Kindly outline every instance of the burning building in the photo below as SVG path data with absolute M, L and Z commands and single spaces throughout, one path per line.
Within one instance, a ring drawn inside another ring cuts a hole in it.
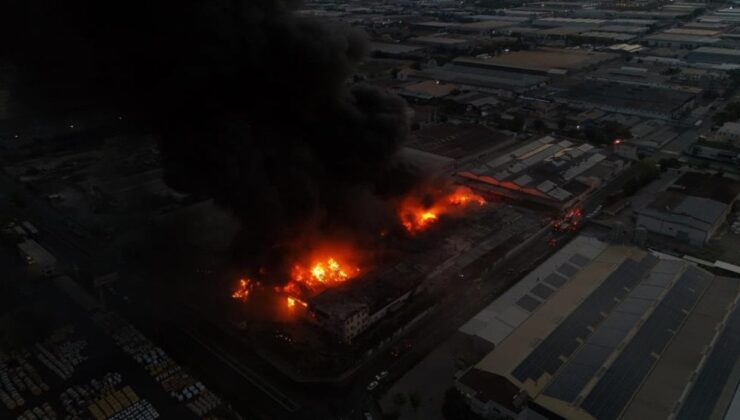
M 353 338 L 402 305 L 422 282 L 427 268 L 440 258 L 439 250 L 428 250 L 429 244 L 423 236 L 427 231 L 444 230 L 447 221 L 453 221 L 483 208 L 487 201 L 464 186 L 439 185 L 434 187 L 428 186 L 398 200 L 395 228 L 381 231 L 376 240 L 362 242 L 368 249 L 358 249 L 358 244 L 345 240 L 334 240 L 320 235 L 304 244 L 304 250 L 289 258 L 285 258 L 288 266 L 277 273 L 287 273 L 288 280 L 281 285 L 272 286 L 271 290 L 280 297 L 291 312 L 309 315 L 308 319 L 346 343 L 351 342 Z M 243 278 L 238 281 L 231 297 L 246 303 L 255 288 L 264 290 L 262 283 Z M 425 243 L 423 257 L 414 243 L 420 235 Z M 410 247 L 415 250 L 410 252 L 398 248 Z M 433 261 L 421 261 L 432 254 Z M 262 273 L 263 278 L 275 273 Z M 268 284 L 276 283 L 274 279 L 269 279 Z
M 307 303 L 308 318 L 346 343 L 350 343 L 358 335 L 382 319 L 387 315 L 397 310 L 410 298 L 423 279 L 422 273 L 412 268 L 400 264 L 395 266 L 373 272 L 338 287 L 328 289 L 309 299 Z

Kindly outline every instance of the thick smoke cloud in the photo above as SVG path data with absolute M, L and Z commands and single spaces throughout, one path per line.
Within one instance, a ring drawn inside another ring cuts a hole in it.
M 116 1 L 84 0 L 5 0 L 0 3 L 0 59 L 15 66 L 19 78 L 15 95 L 34 108 L 52 112 L 79 106 L 122 113 L 141 127 L 157 134 L 163 154 L 167 181 L 178 190 L 212 197 L 219 204 L 233 211 L 243 223 L 244 231 L 238 249 L 257 261 L 283 254 L 282 246 L 303 233 L 337 227 L 353 230 L 361 229 L 357 207 L 377 209 L 376 193 L 380 184 L 388 186 L 395 153 L 407 134 L 406 108 L 402 99 L 373 87 L 347 84 L 366 52 L 366 40 L 361 32 L 293 14 L 291 2 L 276 0 L 138 0 Z

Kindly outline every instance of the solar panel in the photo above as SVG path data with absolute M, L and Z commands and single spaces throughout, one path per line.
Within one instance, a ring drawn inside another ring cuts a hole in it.
M 627 333 L 627 330 L 619 330 L 610 328 L 606 328 L 602 325 L 589 339 L 589 343 L 607 348 L 615 348 L 623 340 Z
M 512 375 L 522 382 L 529 378 L 536 380 L 545 372 L 554 373 L 561 364 L 560 357 L 569 357 L 580 345 L 577 339 L 586 339 L 591 333 L 590 327 L 594 328 L 604 320 L 602 313 L 609 313 L 618 303 L 615 297 L 620 297 L 627 293 L 626 288 L 632 288 L 640 280 L 648 268 L 631 259 L 627 259 L 621 264 L 561 323 L 512 371 Z
M 569 278 L 572 278 L 579 270 L 577 267 L 568 263 L 564 263 L 556 270 L 560 273 L 564 275 Z
M 555 287 L 556 288 L 560 288 L 567 280 L 568 279 L 558 274 L 553 272 L 544 279 L 544 281 L 550 285 Z
M 616 359 L 583 402 L 582 407 L 596 418 L 603 419 L 616 419 L 638 388 L 656 360 L 652 355 L 661 353 L 687 315 L 682 310 L 692 308 L 698 299 L 700 293 L 708 284 L 708 277 L 687 269 L 665 296 L 622 352 Z
M 665 289 L 664 287 L 654 286 L 641 284 L 636 287 L 632 294 L 636 298 L 656 300 Z
M 618 309 L 619 311 L 627 313 L 637 314 L 641 314 L 645 313 L 646 309 L 650 307 L 654 302 L 654 300 L 641 299 L 634 297 L 634 294 L 632 294 L 623 300 Z
M 640 286 L 636 286 L 630 293 L 609 316 L 586 341 L 584 345 L 560 373 L 555 378 L 546 390 L 545 394 L 565 401 L 572 402 L 576 399 L 588 382 L 601 367 L 642 316 L 651 307 L 652 301 L 634 298 L 633 295 L 637 294 Z
M 518 306 L 529 312 L 533 312 L 541 303 L 534 298 L 528 295 L 524 295 L 516 302 Z
M 590 259 L 580 254 L 574 254 L 568 261 L 573 264 L 582 268 L 583 267 L 587 264 L 589 263 Z
M 664 288 L 668 286 L 674 278 L 676 273 L 669 273 L 657 272 L 653 271 L 650 276 L 647 280 L 643 282 L 643 284 L 662 287 Z
M 736 308 L 728 320 L 724 330 L 715 344 L 711 353 L 683 403 L 676 420 L 691 420 L 701 418 L 708 418 L 716 405 L 721 393 L 737 362 L 738 354 L 740 354 L 740 308 Z
M 555 291 L 551 288 L 546 286 L 545 284 L 540 283 L 530 290 L 530 293 L 544 300 L 548 299 L 552 294 Z

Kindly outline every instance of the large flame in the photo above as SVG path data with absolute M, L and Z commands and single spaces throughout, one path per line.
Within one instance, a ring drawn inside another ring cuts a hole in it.
M 340 246 L 334 245 L 330 247 L 323 246 L 306 254 L 295 263 L 291 271 L 289 281 L 283 286 L 274 287 L 274 291 L 285 296 L 287 307 L 292 309 L 298 305 L 307 307 L 306 299 L 319 293 L 328 288 L 334 287 L 355 277 L 360 273 L 360 269 L 355 261 L 358 261 L 358 254 L 351 246 L 347 245 Z M 231 296 L 236 299 L 246 302 L 249 296 L 260 283 L 254 282 L 247 278 L 241 278 Z
M 463 186 L 457 186 L 452 193 L 442 195 L 434 198 L 433 203 L 425 205 L 422 199 L 417 196 L 411 196 L 402 201 L 399 211 L 399 215 L 402 224 L 409 233 L 414 234 L 424 230 L 437 222 L 442 215 L 453 214 L 458 212 L 472 204 L 483 206 L 486 202 L 483 197 L 472 192 L 470 188 Z
M 283 289 L 287 291 L 297 292 L 301 290 L 314 293 L 330 287 L 336 286 L 356 276 L 360 272 L 360 268 L 336 256 L 328 256 L 322 258 L 313 260 L 308 264 L 295 264 L 291 273 L 291 280 Z
M 284 297 L 286 306 L 290 309 L 307 306 L 307 300 L 327 289 L 335 287 L 352 279 L 360 274 L 360 265 L 367 266 L 367 253 L 359 252 L 349 243 L 339 243 L 323 241 L 318 244 L 311 244 L 308 251 L 299 256 L 294 260 L 287 283 L 283 286 L 274 287 L 274 292 Z M 427 201 L 419 195 L 408 196 L 400 204 L 398 212 L 401 222 L 409 233 L 415 234 L 437 223 L 442 215 L 457 215 L 474 205 L 483 206 L 486 202 L 483 197 L 472 192 L 470 188 L 458 185 L 452 192 L 444 193 L 438 192 L 427 194 L 433 198 Z M 245 278 L 240 280 L 231 297 L 245 301 L 255 288 L 262 290 L 260 283 Z M 384 236 L 387 231 L 383 230 L 380 236 Z

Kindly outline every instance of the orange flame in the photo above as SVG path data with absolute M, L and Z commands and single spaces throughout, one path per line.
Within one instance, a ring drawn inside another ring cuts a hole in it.
M 294 262 L 290 274 L 289 281 L 284 286 L 276 287 L 275 292 L 285 295 L 287 306 L 292 309 L 298 305 L 307 306 L 305 299 L 315 295 L 329 288 L 335 287 L 359 275 L 360 271 L 359 262 L 364 259 L 361 252 L 357 251 L 351 243 L 341 242 L 323 241 L 322 243 L 313 245 L 311 250 Z
M 399 211 L 399 215 L 402 224 L 409 233 L 414 234 L 426 229 L 430 226 L 436 223 L 441 215 L 450 214 L 457 212 L 473 203 L 483 206 L 486 202 L 483 197 L 472 192 L 470 188 L 463 186 L 458 186 L 452 193 L 436 198 L 434 202 L 426 207 L 419 197 L 412 196 L 405 199 L 401 204 Z
M 293 308 L 298 304 L 304 307 L 308 307 L 307 303 L 299 299 L 292 296 L 288 296 L 286 300 L 288 308 Z
M 232 298 L 244 301 L 246 301 L 249 295 L 253 288 L 252 280 L 243 278 L 240 279 L 236 290 L 232 294 Z
M 293 268 L 291 275 L 291 282 L 283 288 L 289 290 L 296 287 L 299 284 L 312 291 L 335 286 L 355 276 L 359 273 L 360 269 L 346 262 L 340 262 L 336 257 L 329 257 L 315 261 L 308 267 L 297 263 Z

